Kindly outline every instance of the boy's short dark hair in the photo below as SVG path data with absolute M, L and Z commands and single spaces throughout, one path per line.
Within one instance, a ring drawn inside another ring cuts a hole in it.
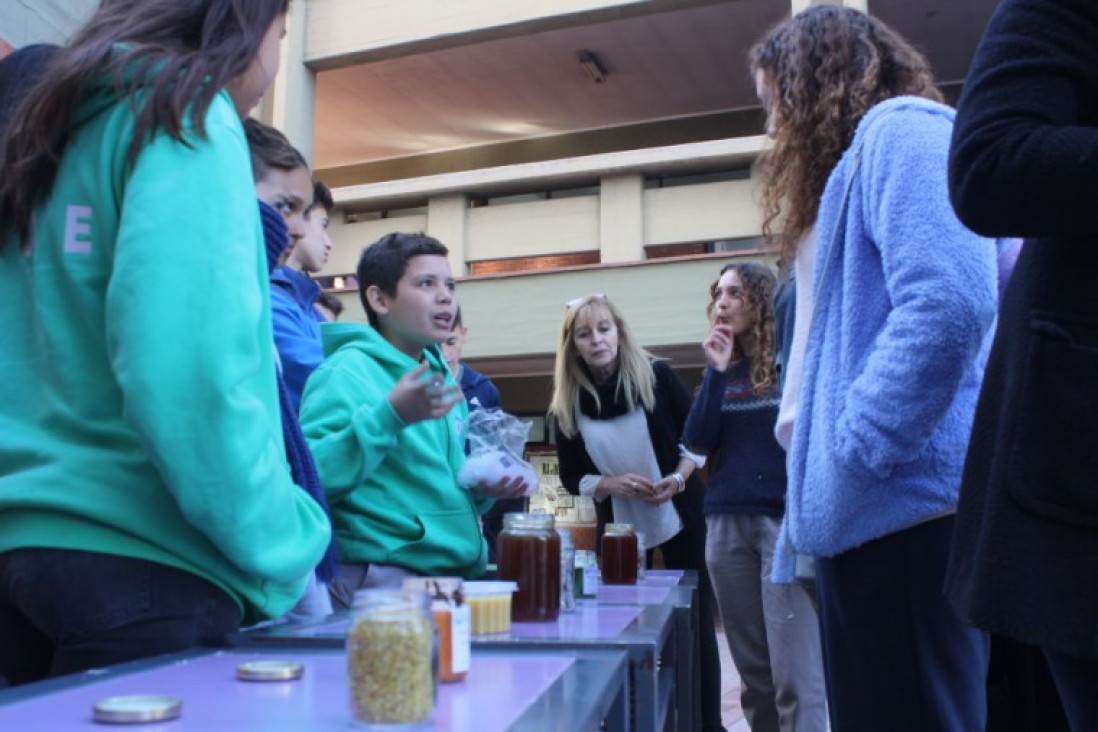
M 247 118 L 243 124 L 249 148 L 253 173 L 253 180 L 258 182 L 264 179 L 272 168 L 285 171 L 295 170 L 299 168 L 308 168 L 308 164 L 304 157 L 279 130 L 264 124 L 253 118 Z
M 378 325 L 378 317 L 367 302 L 366 292 L 369 287 L 376 286 L 383 292 L 391 297 L 396 295 L 397 286 L 405 271 L 409 260 L 415 256 L 428 255 L 447 256 L 448 249 L 436 239 L 421 233 L 411 233 L 393 232 L 382 237 L 364 249 L 357 267 L 358 292 L 369 323 L 375 329 Z
M 324 183 L 318 180 L 314 180 L 313 200 L 312 204 L 306 212 L 306 217 L 316 208 L 321 207 L 327 212 L 331 212 L 334 207 L 334 200 L 330 190 Z

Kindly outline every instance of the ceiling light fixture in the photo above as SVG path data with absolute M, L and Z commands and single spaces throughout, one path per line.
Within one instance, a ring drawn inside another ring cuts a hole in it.
M 608 71 L 594 52 L 587 50 L 578 51 L 578 57 L 580 65 L 594 83 L 605 83 L 608 74 Z

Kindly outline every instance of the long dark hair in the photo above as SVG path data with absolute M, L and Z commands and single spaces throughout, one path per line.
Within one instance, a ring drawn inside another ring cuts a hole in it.
M 214 97 L 228 82 L 244 73 L 256 56 L 264 35 L 275 18 L 288 10 L 289 0 L 103 0 L 96 13 L 51 63 L 50 68 L 20 106 L 0 155 L 0 234 L 13 228 L 25 243 L 29 238 L 33 210 L 53 189 L 62 155 L 71 135 L 79 106 L 90 87 L 112 85 L 116 96 L 132 100 L 137 118 L 128 158 L 131 167 L 143 147 L 159 130 L 186 145 L 183 135 L 187 115 L 198 137 L 205 137 L 204 119 Z
M 879 20 L 851 8 L 814 5 L 769 31 L 748 53 L 751 71 L 760 71 L 773 87 L 775 103 L 772 111 L 775 134 L 773 149 L 762 158 L 764 234 L 779 250 L 783 273 L 790 265 L 801 238 L 815 223 L 823 190 L 831 172 L 851 142 L 858 123 L 874 105 L 892 97 L 910 95 L 942 101 L 926 58 L 902 37 Z

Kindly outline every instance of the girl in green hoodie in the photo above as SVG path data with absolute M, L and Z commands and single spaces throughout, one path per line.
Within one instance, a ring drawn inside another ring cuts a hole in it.
M 0 285 L 8 299 L 6 324 L 0 335 L 0 674 L 12 684 L 217 641 L 243 621 L 281 614 L 296 602 L 329 541 L 329 530 L 321 506 L 292 483 L 281 433 L 263 241 L 241 120 L 257 102 L 275 75 L 287 3 L 243 0 L 114 0 L 101 6 L 21 105 L 0 156 Z

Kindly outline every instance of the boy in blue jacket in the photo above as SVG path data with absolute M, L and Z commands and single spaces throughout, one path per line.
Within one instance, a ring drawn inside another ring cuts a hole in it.
M 274 333 L 289 398 L 294 409 L 298 411 L 306 379 L 324 358 L 319 325 L 328 319 L 315 307 L 321 288 L 309 275 L 320 271 L 327 262 L 333 245 L 327 233 L 329 213 L 334 204 L 330 191 L 321 181 L 314 181 L 312 203 L 304 212 L 301 235 L 291 244 L 284 265 L 275 270 L 271 277 L 271 298 Z

